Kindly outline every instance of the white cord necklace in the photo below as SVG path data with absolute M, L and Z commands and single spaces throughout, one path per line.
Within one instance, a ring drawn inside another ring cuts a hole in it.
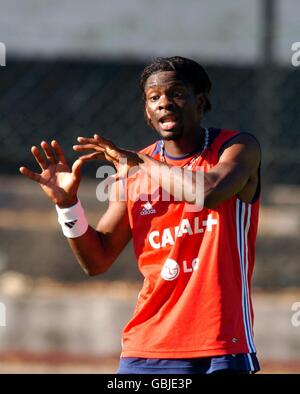
M 204 151 L 208 148 L 209 140 L 209 131 L 206 127 L 205 130 L 205 136 L 202 148 L 190 161 L 183 166 L 183 168 L 188 167 L 186 168 L 191 169 L 193 164 Z M 166 163 L 165 154 L 165 149 L 164 142 L 165 141 L 161 140 L 160 155 L 160 161 Z

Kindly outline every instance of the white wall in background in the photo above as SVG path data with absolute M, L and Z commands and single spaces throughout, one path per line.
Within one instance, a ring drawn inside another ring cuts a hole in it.
M 291 49 L 293 42 L 300 42 L 300 0 L 280 0 L 278 3 L 278 28 L 276 32 L 275 46 L 276 56 L 277 60 L 281 63 L 291 63 L 291 58 L 293 53 L 294 53 Z
M 0 0 L 0 41 L 6 44 L 7 54 L 31 56 L 64 57 L 75 56 L 81 58 L 87 57 L 102 58 L 120 58 L 129 57 L 142 59 L 159 55 L 167 56 L 177 54 L 191 56 L 215 63 L 223 62 L 236 63 L 254 63 L 259 59 L 261 47 L 259 43 L 262 25 L 261 14 L 262 0 L 125 0 L 49 0 L 45 1 L 31 0 Z M 300 31 L 299 32 L 300 0 L 277 0 L 280 13 L 276 39 L 276 52 L 278 59 L 290 64 L 291 40 L 299 41 Z

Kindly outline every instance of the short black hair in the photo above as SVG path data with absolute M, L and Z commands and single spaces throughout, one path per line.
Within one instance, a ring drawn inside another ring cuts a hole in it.
M 169 71 L 176 71 L 180 75 L 186 79 L 194 88 L 194 92 L 197 94 L 202 92 L 206 100 L 206 103 L 204 108 L 204 112 L 211 110 L 211 104 L 207 96 L 211 89 L 212 85 L 207 73 L 201 65 L 195 61 L 190 59 L 178 56 L 172 57 L 165 57 L 167 58 L 159 57 L 155 58 L 152 63 L 151 63 L 145 67 L 140 76 L 139 82 L 139 86 L 145 98 L 145 88 L 146 82 L 150 75 L 154 74 L 158 72 Z

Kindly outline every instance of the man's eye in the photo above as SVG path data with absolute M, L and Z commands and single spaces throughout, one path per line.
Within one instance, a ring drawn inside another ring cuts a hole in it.
M 183 92 L 179 91 L 175 91 L 173 94 L 174 97 L 183 97 Z
M 149 98 L 150 100 L 150 101 L 154 102 L 152 101 L 155 101 L 159 99 L 159 96 L 158 95 L 154 95 Z

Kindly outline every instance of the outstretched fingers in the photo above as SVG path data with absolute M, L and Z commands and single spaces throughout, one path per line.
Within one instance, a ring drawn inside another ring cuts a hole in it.
M 109 144 L 112 142 L 108 140 L 98 134 L 94 134 L 94 138 L 93 136 L 94 140 L 95 140 L 99 143 Z
M 102 154 L 97 152 L 94 153 L 90 154 L 79 157 L 73 164 L 72 167 L 72 172 L 76 179 L 80 179 L 81 173 L 81 169 L 84 162 L 99 158 L 100 155 L 102 158 Z
M 101 146 L 109 147 L 111 149 L 116 149 L 116 147 L 112 141 L 108 140 L 103 137 L 98 135 L 99 134 L 94 134 L 94 140 L 98 142 L 97 143 Z
M 30 170 L 26 167 L 23 166 L 19 168 L 20 173 L 33 180 L 39 183 L 42 183 L 42 179 L 41 175 Z
M 105 148 L 100 146 L 97 144 L 90 143 L 86 143 L 86 144 L 79 145 L 75 145 L 73 146 L 73 150 L 77 151 L 92 150 L 96 150 L 98 152 L 104 152 Z
M 99 134 L 93 134 L 95 135 L 91 138 L 83 137 L 78 137 L 77 140 L 80 144 L 95 144 L 102 147 L 111 147 L 111 148 L 115 145 L 109 140 L 105 139 L 105 138 L 98 135 Z
M 37 147 L 35 146 L 34 145 L 31 149 L 31 151 L 34 157 L 41 168 L 43 170 L 45 170 L 48 166 L 44 158 Z
M 42 141 L 41 144 L 41 146 L 44 152 L 46 157 L 50 162 L 52 164 L 56 164 L 57 162 L 57 160 L 54 154 L 53 148 L 52 150 L 51 147 L 46 141 Z
M 79 137 L 78 136 L 77 140 L 79 143 L 84 144 L 97 144 L 97 140 L 95 138 Z
M 55 140 L 54 139 L 51 143 L 51 147 L 52 147 L 59 162 L 63 164 L 67 164 L 65 157 L 65 156 L 61 147 L 59 143 Z

